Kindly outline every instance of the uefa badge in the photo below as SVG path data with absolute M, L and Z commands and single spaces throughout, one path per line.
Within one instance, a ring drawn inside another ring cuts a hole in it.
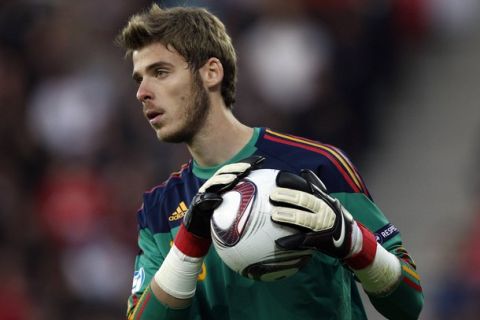
M 145 279 L 145 272 L 143 267 L 142 266 L 139 270 L 134 272 L 133 282 L 132 287 L 132 294 L 134 294 L 140 290 L 141 289 Z

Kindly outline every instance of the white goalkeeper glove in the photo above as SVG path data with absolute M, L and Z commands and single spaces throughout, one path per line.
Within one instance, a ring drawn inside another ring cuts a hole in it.
M 300 250 L 313 248 L 333 257 L 339 258 L 355 271 L 367 291 L 377 293 L 386 291 L 396 284 L 400 277 L 400 263 L 397 258 L 377 243 L 374 234 L 361 224 L 355 221 L 349 212 L 341 205 L 339 201 L 328 194 L 326 188 L 316 174 L 309 170 L 302 170 L 300 176 L 283 170 L 278 174 L 276 182 L 277 186 L 270 195 L 270 200 L 274 206 L 272 214 L 272 221 L 296 227 L 301 232 L 275 240 L 278 245 L 283 248 L 293 250 Z
M 253 156 L 241 161 L 223 166 L 209 179 L 200 187 L 199 191 L 192 200 L 190 205 L 174 241 L 174 245 L 155 275 L 155 280 L 159 287 L 169 294 L 180 299 L 187 299 L 192 297 L 195 292 L 197 277 L 201 270 L 203 259 L 208 252 L 211 243 L 210 226 L 210 220 L 214 210 L 223 202 L 221 194 L 233 188 L 241 179 L 249 174 L 251 170 L 256 169 L 265 158 L 258 156 Z

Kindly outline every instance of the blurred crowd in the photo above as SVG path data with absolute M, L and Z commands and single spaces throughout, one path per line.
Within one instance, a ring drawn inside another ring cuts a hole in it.
M 114 1 L 3 0 L 0 5 L 0 281 L 5 286 L 0 292 L 1 320 L 46 319 L 118 319 L 123 316 L 130 288 L 136 245 L 136 212 L 140 205 L 143 191 L 159 183 L 189 158 L 184 147 L 158 143 L 141 113 L 140 105 L 135 99 L 135 84 L 130 78 L 131 65 L 112 41 L 131 14 L 150 5 L 151 1 L 142 0 Z M 264 126 L 336 145 L 347 151 L 360 165 L 362 157 L 375 143 L 376 112 L 398 81 L 403 52 L 421 44 L 428 35 L 426 0 L 351 0 L 347 1 L 325 0 L 232 0 L 228 1 L 181 1 L 185 5 L 206 6 L 224 21 L 233 39 L 239 58 L 238 99 L 234 111 L 241 120 L 252 126 Z M 178 1 L 158 1 L 163 6 L 177 5 Z
M 439 283 L 433 300 L 435 305 L 435 318 L 441 320 L 459 319 L 466 320 L 474 320 L 479 318 L 480 312 L 480 234 L 480 175 L 476 172 L 469 182 L 469 187 L 472 197 L 471 213 L 469 212 L 470 219 L 467 226 L 461 235 L 455 252 L 446 254 L 447 262 L 449 266 L 445 271 L 445 275 Z M 476 155 L 473 160 L 473 167 L 477 167 L 480 162 L 480 144 L 475 146 Z M 480 131 L 477 140 L 480 141 Z

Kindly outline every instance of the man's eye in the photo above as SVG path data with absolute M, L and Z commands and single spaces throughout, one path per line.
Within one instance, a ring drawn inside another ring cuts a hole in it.
M 155 72 L 155 76 L 158 77 L 163 77 L 167 75 L 167 71 L 163 69 L 156 69 Z

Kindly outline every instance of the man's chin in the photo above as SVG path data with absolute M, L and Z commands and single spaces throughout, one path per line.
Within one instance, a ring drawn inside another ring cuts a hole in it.
M 162 132 L 159 130 L 156 131 L 157 138 L 159 141 L 169 143 L 183 143 L 187 142 L 191 140 L 191 134 L 185 130 L 182 131 L 182 130 L 174 132 Z

